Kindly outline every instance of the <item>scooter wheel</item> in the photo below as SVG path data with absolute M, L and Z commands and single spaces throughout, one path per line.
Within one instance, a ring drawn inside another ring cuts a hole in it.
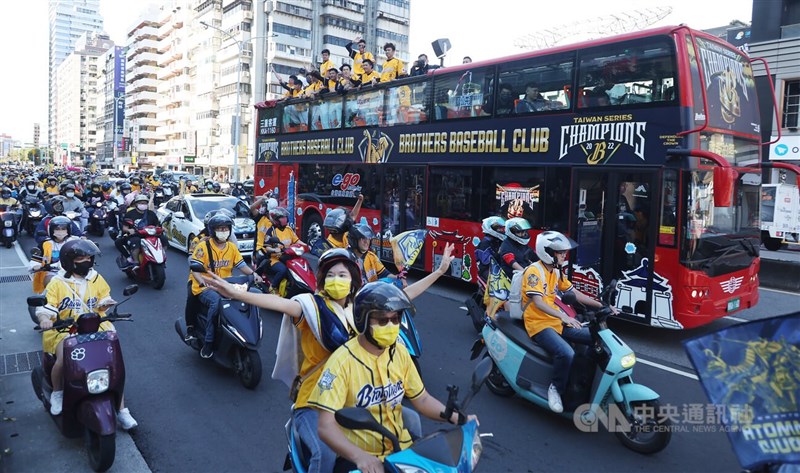
M 154 264 L 151 266 L 152 276 L 152 287 L 155 289 L 160 290 L 164 285 L 166 278 L 165 273 L 165 269 L 164 265 L 160 264 Z
M 86 428 L 86 446 L 90 465 L 93 470 L 97 472 L 103 472 L 108 470 L 113 464 L 115 457 L 115 445 L 116 447 L 115 433 L 107 435 L 100 435 Z
M 635 409 L 634 412 L 644 412 L 657 413 L 648 416 L 637 423 L 632 425 L 630 431 L 616 431 L 615 434 L 622 444 L 628 448 L 638 453 L 647 454 L 652 454 L 663 450 L 669 443 L 671 439 L 671 420 L 667 417 L 659 421 L 656 414 L 659 412 L 659 403 L 656 401 L 648 401 L 630 405 L 631 409 Z M 642 406 L 640 411 L 637 406 Z
M 11 248 L 13 244 L 14 243 L 10 240 L 7 240 L 5 244 L 6 248 Z
M 239 351 L 240 363 L 238 375 L 241 382 L 247 389 L 255 389 L 259 383 L 262 376 L 262 366 L 260 356 L 258 352 L 254 350 L 250 350 L 243 348 Z
M 486 384 L 490 391 L 497 395 L 504 397 L 508 397 L 513 396 L 515 392 L 498 368 L 493 359 L 492 361 L 492 370 L 486 380 Z M 488 354 L 484 356 L 488 356 Z

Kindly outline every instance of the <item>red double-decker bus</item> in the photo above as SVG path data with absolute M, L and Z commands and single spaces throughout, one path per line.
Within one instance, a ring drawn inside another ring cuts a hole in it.
M 581 244 L 570 256 L 570 277 L 578 288 L 595 295 L 614 279 L 619 290 L 616 302 L 625 320 L 674 329 L 695 327 L 754 305 L 758 302 L 760 170 L 759 116 L 752 68 L 748 56 L 716 38 L 680 25 L 436 70 L 429 74 L 317 98 L 265 104 L 259 107 L 255 178 L 256 193 L 273 192 L 291 211 L 295 228 L 307 242 L 323 236 L 322 219 L 331 208 L 352 206 L 358 193 L 366 197 L 358 220 L 377 230 L 380 255 L 391 262 L 390 236 L 412 229 L 428 229 L 426 244 L 415 266 L 428 271 L 436 266 L 445 242 L 457 245 L 450 276 L 467 281 L 476 281 L 475 249 L 481 238 L 480 221 L 490 215 L 526 217 L 536 233 L 549 229 L 563 231 Z

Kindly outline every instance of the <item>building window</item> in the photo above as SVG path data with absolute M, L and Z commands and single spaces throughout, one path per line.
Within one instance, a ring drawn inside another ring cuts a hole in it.
M 310 31 L 303 29 L 290 26 L 278 23 L 274 23 L 273 28 L 276 33 L 285 34 L 292 36 L 301 37 L 301 38 L 310 39 Z
M 785 81 L 783 108 L 782 128 L 798 128 L 798 118 L 800 114 L 800 80 L 794 80 L 790 81 Z

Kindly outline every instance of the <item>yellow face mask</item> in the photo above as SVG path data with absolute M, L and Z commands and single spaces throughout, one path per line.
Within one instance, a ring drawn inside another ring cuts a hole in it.
M 334 277 L 332 278 L 327 278 L 325 281 L 324 289 L 327 295 L 333 299 L 336 300 L 344 299 L 350 293 L 351 287 L 351 280 L 339 277 Z
M 372 337 L 382 348 L 386 348 L 395 343 L 399 335 L 401 325 L 393 323 L 388 323 L 384 326 L 376 325 L 371 325 Z

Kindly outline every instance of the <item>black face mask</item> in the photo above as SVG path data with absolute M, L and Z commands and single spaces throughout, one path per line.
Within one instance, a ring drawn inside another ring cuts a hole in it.
M 83 277 L 87 276 L 94 264 L 92 260 L 78 263 L 74 263 L 74 273 L 78 275 Z

